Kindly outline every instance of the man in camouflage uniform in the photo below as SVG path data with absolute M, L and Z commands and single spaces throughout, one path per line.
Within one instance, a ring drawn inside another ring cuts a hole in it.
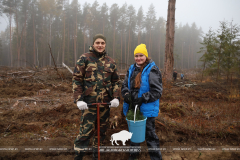
M 82 55 L 80 57 L 76 64 L 75 69 L 73 75 L 73 85 L 74 101 L 82 112 L 79 135 L 77 137 L 74 143 L 74 149 L 76 153 L 75 160 L 81 160 L 85 154 L 84 148 L 88 148 L 89 142 L 94 133 L 96 134 L 93 138 L 93 159 L 97 159 L 97 147 L 98 143 L 97 132 L 97 106 L 90 106 L 88 108 L 87 104 L 96 103 L 106 103 L 110 102 L 112 104 L 110 106 L 106 105 L 100 105 L 100 137 L 101 146 L 105 136 L 107 128 L 108 120 L 110 113 L 110 107 L 117 107 L 119 104 L 119 96 L 118 92 L 119 88 L 119 76 L 117 70 L 115 61 L 110 57 L 106 53 L 105 49 L 106 45 L 106 38 L 102 34 L 98 34 L 93 37 L 93 46 L 89 47 L 89 52 Z

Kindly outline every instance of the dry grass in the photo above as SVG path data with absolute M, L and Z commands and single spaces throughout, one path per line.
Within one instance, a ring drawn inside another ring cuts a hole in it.
M 234 88 L 228 83 L 226 83 L 226 79 L 216 83 L 214 79 L 209 76 L 204 78 L 203 82 L 201 84 L 199 77 L 199 73 L 189 72 L 189 75 L 186 75 L 187 78 L 194 79 L 198 86 L 192 87 L 181 87 L 173 85 L 173 84 L 178 82 L 165 82 L 163 95 L 161 99 L 160 108 L 161 112 L 158 117 L 161 122 L 166 125 L 168 129 L 174 128 L 182 131 L 189 135 L 198 136 L 210 135 L 213 137 L 225 138 L 229 135 L 239 135 L 240 131 L 240 108 L 239 85 L 235 82 Z M 185 79 L 185 83 L 190 83 L 190 79 Z

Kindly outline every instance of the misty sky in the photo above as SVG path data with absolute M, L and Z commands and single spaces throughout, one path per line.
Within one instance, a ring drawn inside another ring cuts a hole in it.
M 194 21 L 198 27 L 202 27 L 203 32 L 207 33 L 210 27 L 214 30 L 219 29 L 219 22 L 225 20 L 229 22 L 233 20 L 233 24 L 237 24 L 240 25 L 240 0 L 176 0 L 176 11 L 175 15 L 177 24 L 182 23 L 184 26 L 187 22 L 190 26 Z M 97 0 L 100 5 L 101 6 L 105 1 L 110 9 L 112 3 L 117 3 L 120 8 L 125 2 L 129 6 L 131 3 L 135 8 L 137 12 L 141 5 L 142 6 L 145 14 L 145 16 L 151 3 L 155 6 L 155 9 L 157 18 L 160 17 L 167 19 L 168 0 L 131 0 L 123 1 L 125 0 L 120 1 L 106 0 Z M 6 16 L 5 19 L 0 18 L 0 31 L 5 30 L 6 26 Z M 80 4 L 82 5 L 86 2 L 92 4 L 96 0 L 79 0 Z

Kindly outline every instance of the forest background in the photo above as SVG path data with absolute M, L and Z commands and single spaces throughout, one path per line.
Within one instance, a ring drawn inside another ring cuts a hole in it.
M 53 66 L 53 61 L 49 52 L 51 48 L 54 59 L 59 67 L 63 62 L 69 66 L 73 67 L 81 54 L 88 52 L 88 48 L 92 43 L 92 37 L 97 33 L 103 33 L 107 38 L 107 45 L 106 50 L 109 55 L 115 59 L 118 64 L 120 69 L 126 69 L 133 61 L 132 54 L 136 46 L 141 43 L 145 43 L 147 47 L 150 56 L 162 70 L 164 66 L 166 20 L 162 17 L 156 17 L 156 13 L 154 5 L 150 5 L 145 15 L 142 7 L 135 9 L 133 5 L 129 5 L 125 4 L 121 6 L 115 3 L 108 7 L 105 2 L 101 7 L 97 1 L 92 4 L 87 3 L 81 4 L 76 0 L 7 0 L 0 0 L 1 13 L 7 16 L 9 25 L 5 31 L 0 34 L 0 65 L 16 67 L 24 67 L 28 66 L 35 67 Z M 174 67 L 182 69 L 197 68 L 204 63 L 198 60 L 203 56 L 204 52 L 202 42 L 204 41 L 202 29 L 194 23 L 190 24 L 176 24 L 175 31 L 174 60 Z
M 133 62 L 132 54 L 136 46 L 140 43 L 145 43 L 147 47 L 150 56 L 157 64 L 162 69 L 164 64 L 166 21 L 163 17 L 156 17 L 155 7 L 151 4 L 145 16 L 141 6 L 137 11 L 133 5 L 129 5 L 125 4 L 119 7 L 116 3 L 109 7 L 105 2 L 101 7 L 97 1 L 92 4 L 81 4 L 76 0 L 71 1 L 67 0 L 28 0 L 12 1 L 2 0 L 1 3 L 2 12 L 8 16 L 9 25 L 5 31 L 1 33 L 0 60 L 0 65 L 22 67 L 31 66 L 37 66 L 41 67 L 54 65 L 49 50 L 49 43 L 55 60 L 59 66 L 63 62 L 70 66 L 74 66 L 80 55 L 88 51 L 89 45 L 92 45 L 92 37 L 97 33 L 103 33 L 107 38 L 107 46 L 106 50 L 108 54 L 116 60 L 119 65 L 124 68 Z M 190 25 L 186 24 L 176 25 L 175 34 L 175 44 L 174 49 L 175 67 L 182 68 L 192 68 L 198 66 L 198 59 L 202 56 L 198 53 L 200 46 L 202 30 L 194 23 Z

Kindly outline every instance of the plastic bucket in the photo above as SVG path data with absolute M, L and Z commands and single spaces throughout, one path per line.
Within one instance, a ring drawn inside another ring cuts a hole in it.
M 129 120 L 126 118 L 128 126 L 129 132 L 133 133 L 132 134 L 131 141 L 135 143 L 140 143 L 145 141 L 146 125 L 147 116 L 144 120 L 136 121 L 135 120 L 135 124 L 133 120 Z

